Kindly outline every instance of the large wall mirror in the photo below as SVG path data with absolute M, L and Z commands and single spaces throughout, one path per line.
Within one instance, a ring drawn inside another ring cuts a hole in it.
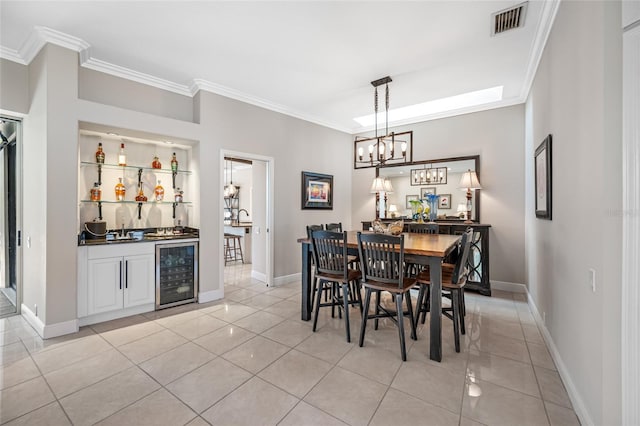
M 441 203 L 438 212 L 439 219 L 454 220 L 460 220 L 462 206 L 466 206 L 466 189 L 460 188 L 460 183 L 463 173 L 469 170 L 475 171 L 481 184 L 480 167 L 480 155 L 420 161 L 380 168 L 376 168 L 376 176 L 388 179 L 394 191 L 386 194 L 386 200 L 382 199 L 375 206 L 380 209 L 378 217 L 385 218 L 395 217 L 408 219 L 412 218 L 410 199 L 423 199 L 426 192 L 434 193 L 442 198 L 448 198 L 448 203 Z M 480 198 L 477 190 L 472 192 L 472 208 L 471 221 L 480 222 Z

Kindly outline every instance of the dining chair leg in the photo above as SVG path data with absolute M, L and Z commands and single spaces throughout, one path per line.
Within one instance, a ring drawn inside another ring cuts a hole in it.
M 378 331 L 378 325 L 379 321 L 377 317 L 379 315 L 380 311 L 380 304 L 381 292 L 380 290 L 376 290 L 376 292 L 375 313 L 376 317 L 374 321 L 374 329 Z
M 402 293 L 398 294 L 395 294 L 395 298 L 397 313 L 397 319 L 400 345 L 402 360 L 406 362 L 406 351 L 404 331 L 403 309 L 402 302 Z
M 458 297 L 457 290 L 450 291 L 452 297 L 451 304 L 453 316 L 454 336 L 455 348 L 456 352 L 460 352 L 460 342 L 459 331 L 460 333 L 459 318 L 460 313 L 459 310 L 459 304 L 457 300 Z
M 411 339 L 416 340 L 417 340 L 416 326 L 414 316 L 413 310 L 410 293 L 408 291 L 406 294 L 406 302 L 408 313 L 410 318 L 411 326 Z
M 316 303 L 314 311 L 313 333 L 314 331 L 315 333 L 317 324 L 319 309 L 321 301 L 321 297 L 323 289 L 325 283 L 324 282 L 320 280 L 319 284 L 317 288 L 317 296 L 315 301 Z
M 418 294 L 416 303 L 415 322 L 416 328 L 422 311 L 422 301 L 424 297 L 425 289 L 426 285 L 420 284 L 420 288 Z
M 422 312 L 421 324 L 425 324 L 427 311 L 428 313 L 430 309 L 430 286 L 426 286 L 426 290 L 424 298 L 421 306 Z
M 464 311 L 465 313 L 464 298 L 464 291 L 462 288 L 458 290 L 458 296 L 459 310 L 458 308 L 460 323 L 460 331 L 462 335 L 466 335 L 465 320 L 465 316 Z
M 349 309 L 349 287 L 350 287 L 349 283 L 342 283 L 342 290 L 343 294 L 342 294 L 344 306 L 344 312 L 346 335 L 347 342 L 349 343 L 351 342 L 350 337 Z
M 361 327 L 360 332 L 359 343 L 360 348 L 363 346 L 366 327 L 367 322 L 369 314 L 369 308 L 371 296 L 371 289 L 366 287 L 365 294 L 365 299 Z

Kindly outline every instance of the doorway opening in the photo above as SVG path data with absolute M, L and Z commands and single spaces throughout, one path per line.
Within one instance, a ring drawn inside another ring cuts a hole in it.
M 220 259 L 221 282 L 228 280 L 235 282 L 239 280 L 261 282 L 268 286 L 273 285 L 273 236 L 271 231 L 273 227 L 273 158 L 249 153 L 222 150 L 220 161 L 222 195 L 221 200 L 223 215 L 220 246 L 223 250 Z
M 11 315 L 19 313 L 20 299 L 20 267 L 21 263 L 20 252 L 21 239 L 20 204 L 21 200 L 20 191 L 20 157 L 21 121 L 1 116 L 0 121 L 0 185 L 2 195 L 0 201 L 0 317 Z

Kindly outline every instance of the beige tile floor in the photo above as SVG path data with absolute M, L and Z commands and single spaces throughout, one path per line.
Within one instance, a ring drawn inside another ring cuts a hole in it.
M 395 325 L 382 321 L 378 330 L 368 327 L 364 348 L 356 344 L 360 323 L 357 309 L 351 310 L 352 343 L 346 343 L 343 319 L 332 319 L 328 308 L 321 311 L 317 333 L 311 332 L 312 323 L 299 320 L 300 284 L 295 283 L 269 288 L 249 278 L 249 265 L 225 268 L 225 300 L 201 305 L 193 304 L 86 327 L 74 335 L 42 341 L 20 316 L 0 319 L 0 423 L 12 425 L 207 425 L 549 425 L 575 425 L 579 423 L 552 360 L 523 297 L 495 290 L 491 299 L 467 292 L 467 335 L 462 337 L 462 353 L 454 353 L 451 321 L 443 322 L 443 363 L 428 360 L 429 324 L 419 326 L 417 342 L 407 338 L 408 362 L 401 362 Z

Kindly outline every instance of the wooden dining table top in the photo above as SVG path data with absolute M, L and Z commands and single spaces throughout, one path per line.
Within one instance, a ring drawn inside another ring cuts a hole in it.
M 403 233 L 404 237 L 404 248 L 406 254 L 410 254 L 423 256 L 444 257 L 450 253 L 455 245 L 460 239 L 461 235 L 435 234 Z M 347 246 L 350 248 L 357 248 L 357 231 L 347 231 Z M 296 241 L 302 243 L 310 243 L 310 238 L 301 238 Z M 365 234 L 373 233 L 372 231 L 359 231 Z

